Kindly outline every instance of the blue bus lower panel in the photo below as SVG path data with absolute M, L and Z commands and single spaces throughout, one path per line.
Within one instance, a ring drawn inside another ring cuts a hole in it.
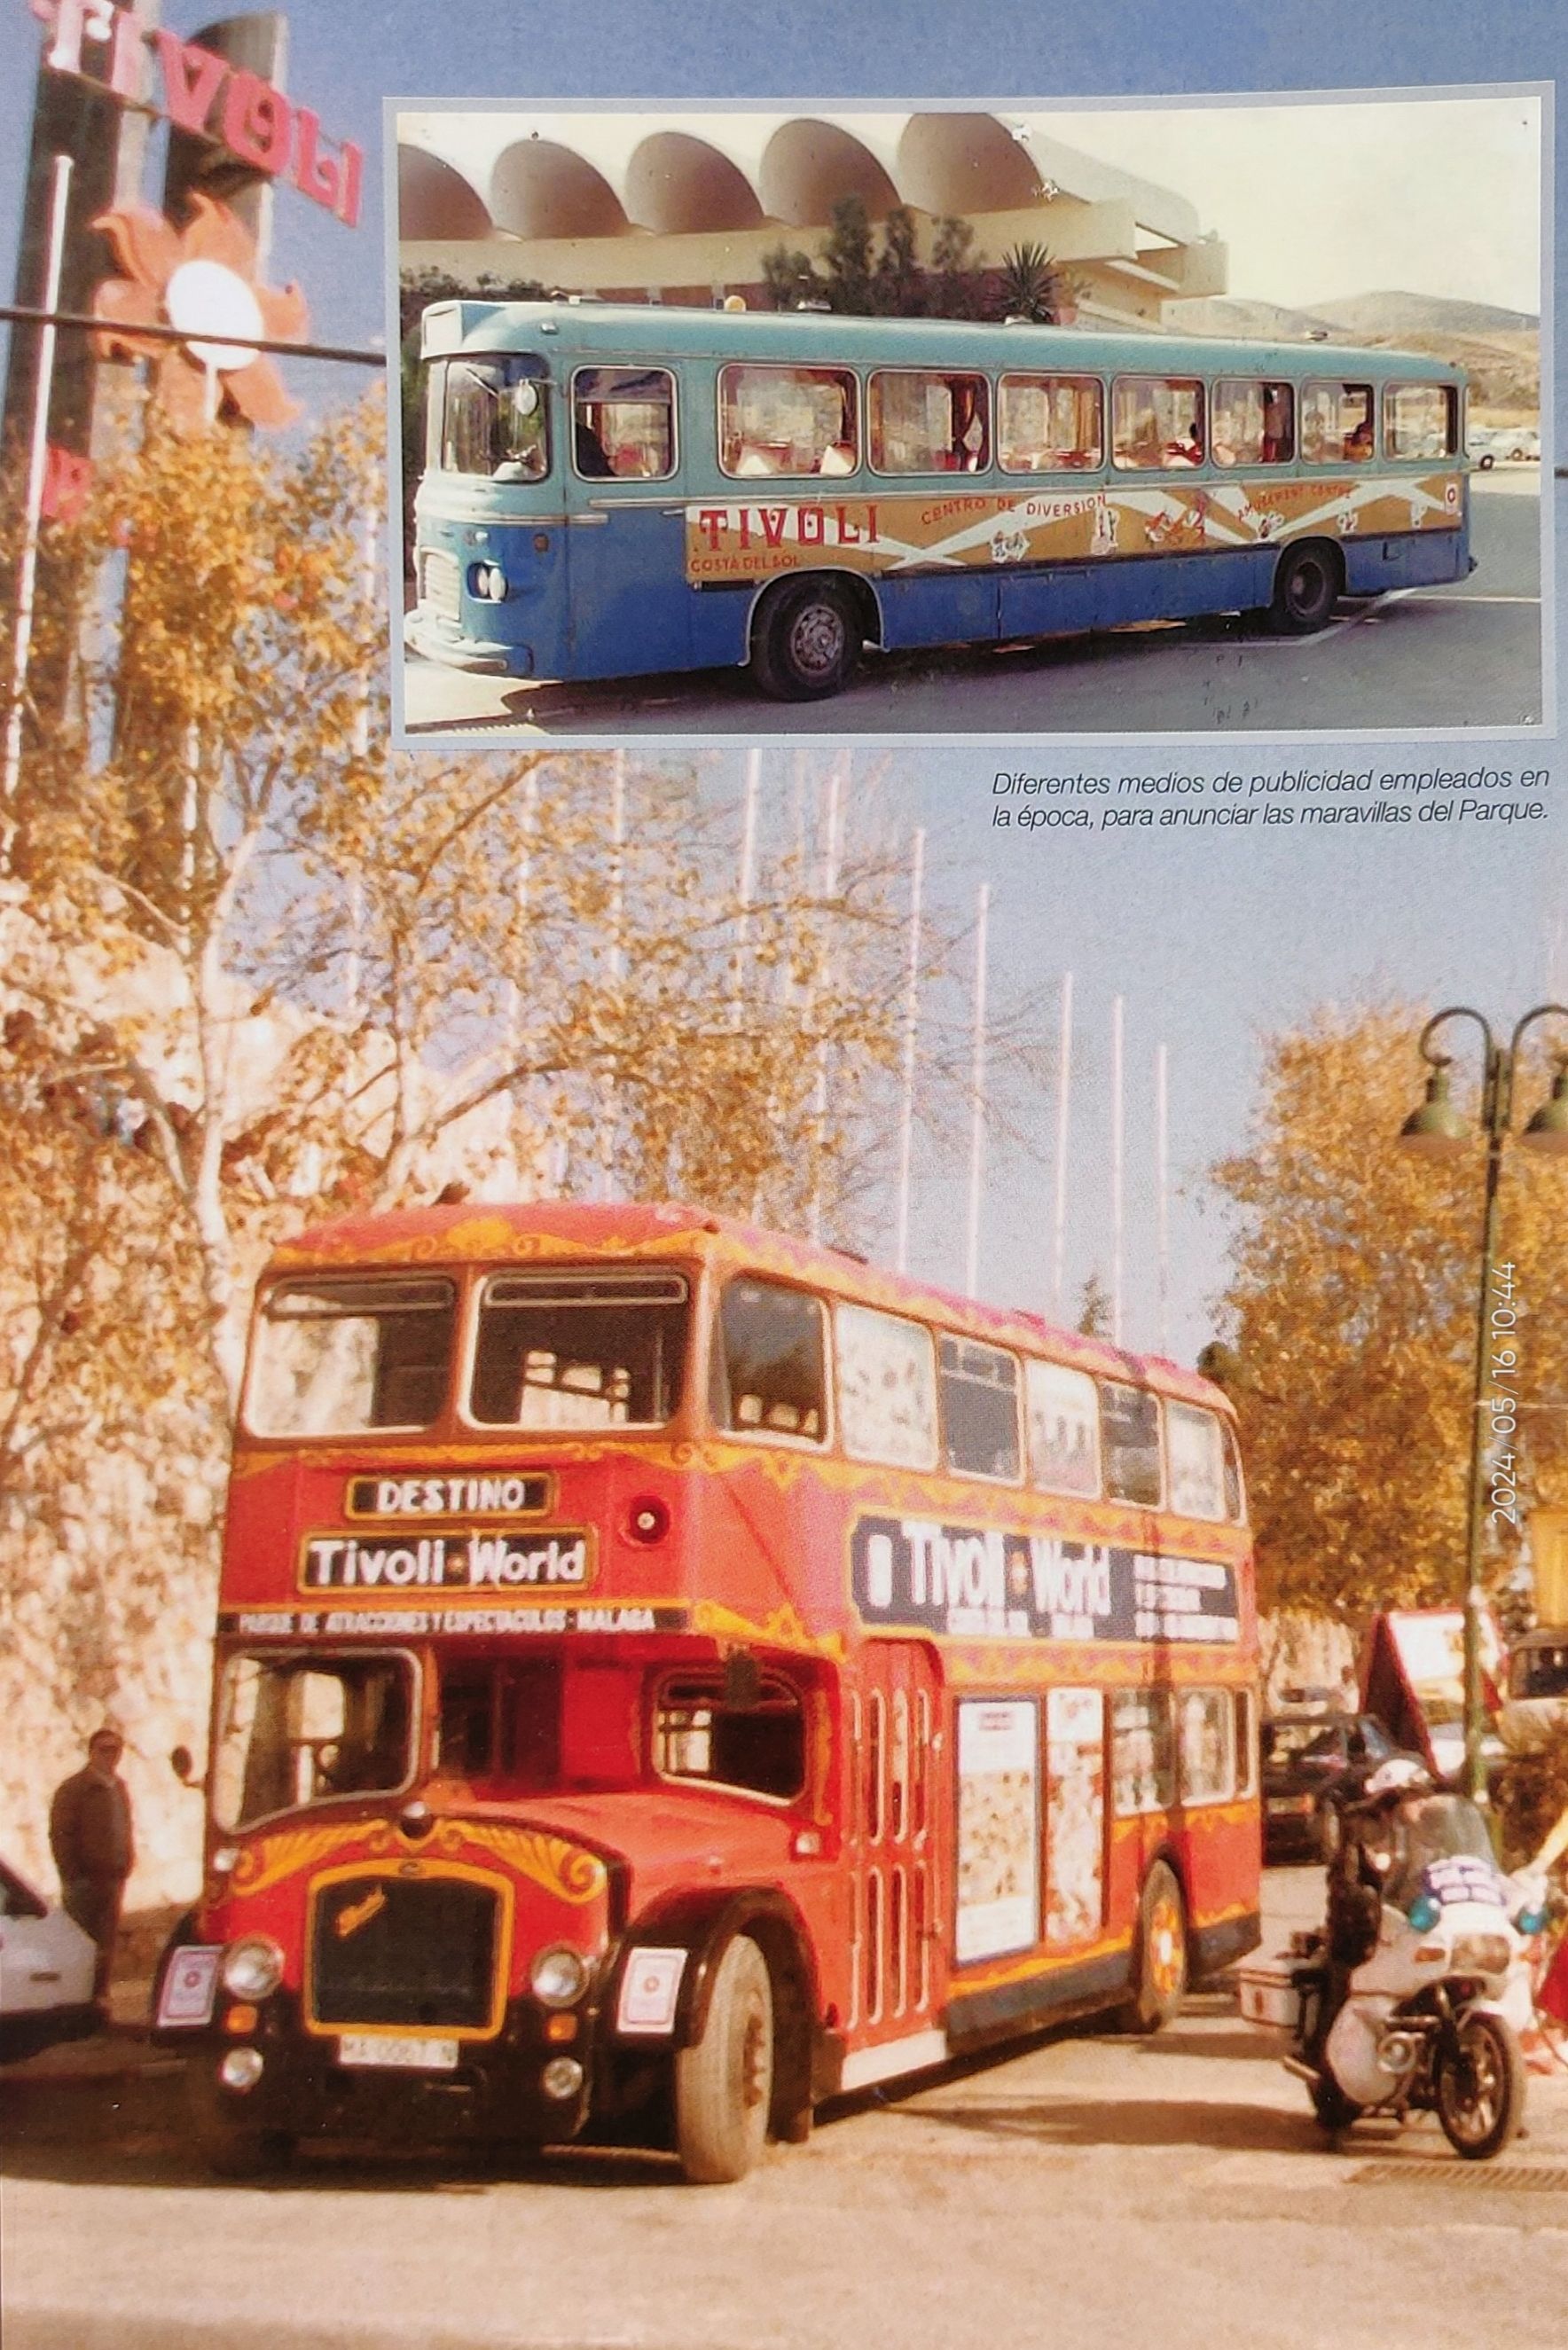
M 463 650 L 518 676 L 597 678 L 738 665 L 747 658 L 749 620 L 758 592 L 756 583 L 701 588 L 654 585 L 671 556 L 664 518 L 639 515 L 641 562 L 628 562 L 607 530 L 583 530 L 566 550 L 554 533 L 545 548 L 505 546 L 514 596 L 499 607 L 462 595 Z M 878 578 L 867 582 L 877 600 L 884 648 L 898 650 L 1051 635 L 1266 607 L 1282 549 L 1267 546 L 1231 550 Z M 1341 541 L 1347 594 L 1359 597 L 1463 578 L 1469 569 L 1468 535 L 1461 527 Z M 562 567 L 571 573 L 573 607 L 593 617 L 576 623 L 569 648 L 563 636 Z M 421 609 L 419 650 L 441 660 L 441 633 Z M 453 554 L 472 553 L 452 532 Z
M 1346 542 L 1345 548 L 1347 592 L 1353 595 L 1375 595 L 1393 588 L 1444 583 L 1467 577 L 1469 567 L 1468 533 L 1446 528 L 1386 537 Z

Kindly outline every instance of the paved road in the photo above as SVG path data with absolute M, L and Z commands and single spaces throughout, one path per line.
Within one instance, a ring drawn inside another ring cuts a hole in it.
M 61 2085 L 11 2074 L 0 2091 L 6 2350 L 1032 2350 L 1036 2342 L 1133 2350 L 1479 2350 L 1558 2338 L 1568 2264 L 1568 2076 L 1532 2083 L 1531 2137 L 1494 2166 L 1459 2166 L 1428 2118 L 1400 2135 L 1374 2122 L 1328 2151 L 1307 2115 L 1304 2095 L 1220 1994 L 1205 1994 L 1168 2033 L 1144 2044 L 1079 2032 L 886 2102 L 862 2101 L 731 2189 L 687 2189 L 659 2158 L 572 2156 L 501 2171 L 416 2159 L 306 2161 L 277 2186 L 244 2189 L 207 2184 L 182 2151 L 174 2083 L 167 2071 Z M 1293 1869 L 1267 1879 L 1272 1939 L 1313 1912 L 1320 1880 Z
M 1523 464 L 1473 477 L 1472 546 L 1480 567 L 1466 582 L 1343 607 L 1331 628 L 1311 639 L 1275 639 L 1234 619 L 1168 624 L 1018 646 L 869 657 L 857 682 L 827 704 L 779 706 L 758 695 L 742 672 L 713 671 L 587 686 L 528 686 L 448 671 L 411 659 L 405 667 L 408 738 L 439 733 L 493 743 L 497 737 L 628 738 L 649 734 L 770 736 L 1023 733 L 1027 735 L 1251 733 L 1518 724 L 1541 718 L 1540 467 Z

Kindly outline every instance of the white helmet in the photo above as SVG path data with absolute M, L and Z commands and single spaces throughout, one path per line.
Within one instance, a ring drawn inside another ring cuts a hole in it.
M 1366 1799 L 1374 1799 L 1396 1794 L 1423 1792 L 1431 1788 L 1430 1777 L 1424 1765 L 1414 1758 L 1398 1756 L 1385 1761 L 1368 1776 L 1364 1792 Z

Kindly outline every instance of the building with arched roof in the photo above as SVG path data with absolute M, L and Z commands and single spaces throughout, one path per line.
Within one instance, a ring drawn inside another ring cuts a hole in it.
M 919 255 L 929 255 L 935 222 L 956 214 L 974 226 L 976 265 L 995 265 L 1015 244 L 1043 244 L 1073 282 L 1083 317 L 1158 328 L 1166 300 L 1225 292 L 1226 252 L 1182 195 L 1070 149 L 1029 114 L 920 112 L 630 114 L 435 109 L 399 116 L 400 253 L 405 271 L 433 270 L 462 284 L 525 282 L 609 298 L 708 304 L 762 284 L 763 256 L 782 244 L 815 254 L 842 198 L 857 193 L 876 221 L 901 203 L 914 215 Z

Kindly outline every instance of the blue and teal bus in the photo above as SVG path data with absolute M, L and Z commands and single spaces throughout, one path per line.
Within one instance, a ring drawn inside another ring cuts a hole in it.
M 821 700 L 844 686 L 864 650 L 1023 639 L 1210 613 L 1257 612 L 1284 634 L 1320 629 L 1340 598 L 1460 578 L 1469 562 L 1462 372 L 1425 356 L 1316 344 L 1276 345 L 1039 327 L 556 302 L 498 304 L 457 300 L 423 313 L 426 422 L 407 645 L 431 660 L 521 679 L 575 681 L 742 664 L 775 698 Z

